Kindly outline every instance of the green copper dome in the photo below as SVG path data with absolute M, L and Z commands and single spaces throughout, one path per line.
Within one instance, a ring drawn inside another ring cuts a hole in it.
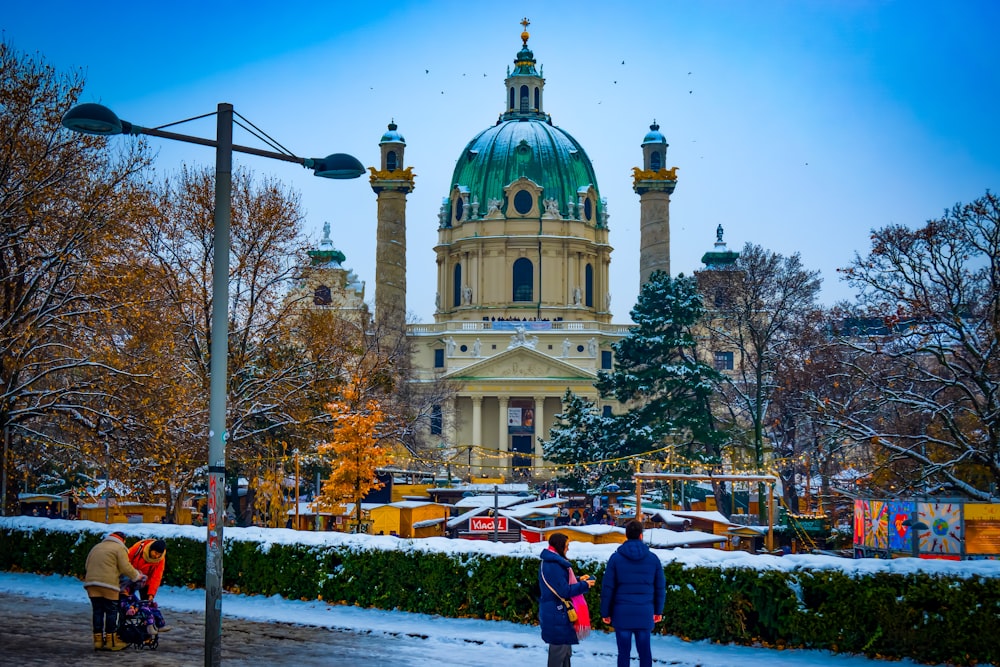
M 601 200 L 593 167 L 583 148 L 569 133 L 553 124 L 543 105 L 544 80 L 528 45 L 528 19 L 523 19 L 522 46 L 515 58 L 513 72 L 509 69 L 504 85 L 505 109 L 495 125 L 481 132 L 467 144 L 454 169 L 449 195 L 457 188 L 474 213 L 463 211 L 463 221 L 470 222 L 495 213 L 494 204 L 505 217 L 531 217 L 554 214 L 551 199 L 561 218 L 581 220 L 597 226 L 606 226 L 605 203 Z M 519 195 L 504 189 L 524 177 L 542 189 L 537 199 L 519 199 L 517 215 L 512 215 L 515 204 L 507 199 Z M 441 224 L 447 226 L 449 217 L 442 213 Z
M 579 190 L 593 187 L 597 198 L 597 214 L 594 219 L 600 224 L 604 205 L 600 198 L 594 169 L 582 146 L 566 131 L 539 120 L 524 119 L 503 121 L 479 134 L 469 142 L 457 162 L 451 182 L 453 186 L 468 188 L 470 202 L 480 201 L 480 211 L 486 211 L 489 200 L 501 201 L 500 210 L 505 213 L 510 202 L 506 201 L 504 188 L 521 177 L 526 177 L 543 188 L 542 198 L 557 200 L 560 215 L 571 218 L 570 203 L 577 204 Z

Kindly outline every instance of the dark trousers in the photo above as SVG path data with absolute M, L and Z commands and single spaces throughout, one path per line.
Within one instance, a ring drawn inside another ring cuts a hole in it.
M 100 597 L 90 597 L 92 608 L 92 620 L 93 632 L 96 634 L 111 634 L 117 632 L 118 606 L 118 601 Z
M 651 642 L 651 630 L 616 630 L 615 634 L 618 650 L 617 667 L 629 667 L 632 641 L 634 637 L 636 647 L 639 659 L 639 667 L 652 667 Z
M 572 645 L 568 644 L 549 644 L 548 649 L 548 654 L 547 667 L 570 667 L 571 663 L 572 649 Z

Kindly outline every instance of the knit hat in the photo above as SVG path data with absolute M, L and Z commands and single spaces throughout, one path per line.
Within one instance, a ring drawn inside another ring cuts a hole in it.
M 150 549 L 161 553 L 165 552 L 166 548 L 166 544 L 164 540 L 159 539 L 150 544 Z
M 121 531 L 113 531 L 104 539 L 113 538 L 118 539 L 124 543 L 125 538 L 125 534 Z

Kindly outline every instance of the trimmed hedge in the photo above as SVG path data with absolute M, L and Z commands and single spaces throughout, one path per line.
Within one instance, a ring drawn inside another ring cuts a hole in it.
M 656 631 L 689 639 L 753 645 L 823 649 L 889 659 L 909 658 L 921 662 L 965 665 L 1000 664 L 1000 577 L 950 577 L 921 573 L 903 575 L 894 573 L 854 574 L 838 569 L 761 570 L 742 567 L 686 567 L 676 561 L 665 564 L 667 591 L 664 619 Z M 278 595 L 294 599 L 319 599 L 338 604 L 459 617 L 474 617 L 532 624 L 537 620 L 537 560 L 533 557 L 383 549 L 361 542 L 334 545 L 276 544 L 226 537 L 224 581 L 228 590 L 245 594 Z M 81 526 L 79 532 L 46 529 L 44 520 L 29 529 L 0 522 L 0 569 L 69 575 L 82 578 L 87 554 L 103 535 Z M 174 586 L 204 586 L 205 540 L 169 537 L 169 563 L 163 583 Z M 588 595 L 592 626 L 601 629 L 598 585 Z M 604 563 L 592 562 L 585 568 L 601 580 Z

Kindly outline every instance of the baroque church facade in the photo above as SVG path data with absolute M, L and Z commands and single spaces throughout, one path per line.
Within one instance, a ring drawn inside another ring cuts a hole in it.
M 584 149 L 570 133 L 555 124 L 544 103 L 545 80 L 536 67 L 525 20 L 520 49 L 504 81 L 499 119 L 470 140 L 458 157 L 438 215 L 438 240 L 436 246 L 436 307 L 433 322 L 406 325 L 406 196 L 415 186 L 411 167 L 405 165 L 405 140 L 392 122 L 380 141 L 380 168 L 371 168 L 370 183 L 377 197 L 376 287 L 374 315 L 381 331 L 405 331 L 410 342 L 416 382 L 446 381 L 457 390 L 451 405 L 434 406 L 425 436 L 428 447 L 451 453 L 476 476 L 514 478 L 524 471 L 544 474 L 546 464 L 539 439 L 547 437 L 567 389 L 592 401 L 604 412 L 616 408 L 614 401 L 602 401 L 593 385 L 599 370 L 610 370 L 614 363 L 612 345 L 626 335 L 632 324 L 611 322 L 609 271 L 611 259 L 607 202 L 601 196 L 594 168 Z M 676 168 L 666 168 L 667 142 L 654 121 L 641 143 L 642 165 L 634 168 L 633 188 L 640 199 L 639 286 L 656 270 L 670 272 L 670 199 L 676 185 Z M 316 294 L 334 283 L 354 286 L 354 296 L 336 298 L 357 303 L 358 280 L 324 278 L 323 265 L 344 271 L 325 233 L 326 254 L 312 255 L 309 290 Z

